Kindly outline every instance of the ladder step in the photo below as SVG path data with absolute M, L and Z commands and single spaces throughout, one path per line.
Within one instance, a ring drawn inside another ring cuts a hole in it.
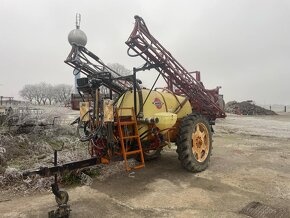
M 140 137 L 138 133 L 138 126 L 136 116 L 133 108 L 117 108 L 116 118 L 116 122 L 114 123 L 118 128 L 119 135 L 121 144 L 121 146 L 123 157 L 125 164 L 126 170 L 129 171 L 133 169 L 137 169 L 142 168 L 145 166 L 143 153 L 142 146 L 140 141 Z M 140 154 L 141 160 L 141 164 L 133 167 L 128 167 L 128 164 L 127 157 L 134 154 Z M 126 139 L 137 139 L 136 141 L 138 146 L 137 150 L 130 151 L 126 152 L 127 148 L 124 143 Z M 132 129 L 133 127 L 135 133 L 130 133 L 134 135 L 129 135 L 123 136 L 124 132 L 123 134 L 122 126 L 132 126 Z M 131 111 L 130 115 L 126 116 L 119 115 L 119 111 L 123 111 L 121 110 L 129 110 Z
M 132 150 L 134 151 L 125 152 L 126 155 L 130 155 L 140 153 L 143 151 L 141 150 Z
M 130 170 L 144 168 L 145 166 L 145 164 L 140 164 L 142 165 L 138 165 L 133 167 L 130 167 L 126 170 L 130 171 Z
M 120 125 L 131 125 L 136 124 L 136 121 L 123 121 L 125 122 L 120 122 Z
M 141 165 L 134 166 L 133 169 L 137 169 L 145 167 L 145 164 L 141 164 Z
M 129 139 L 138 138 L 140 136 L 138 135 L 133 135 L 131 136 L 124 136 L 123 139 Z

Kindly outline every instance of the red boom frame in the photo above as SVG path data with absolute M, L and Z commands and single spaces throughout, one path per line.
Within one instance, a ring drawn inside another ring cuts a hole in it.
M 167 84 L 169 89 L 177 94 L 181 94 L 187 96 L 191 103 L 193 110 L 207 117 L 211 120 L 215 120 L 217 118 L 221 118 L 225 117 L 225 113 L 222 108 L 219 107 L 217 103 L 219 87 L 213 90 L 206 90 L 199 80 L 199 72 L 195 72 L 197 77 L 195 78 L 167 51 L 150 33 L 143 19 L 139 16 L 135 16 L 135 26 L 129 38 L 125 43 L 129 46 L 128 55 L 133 56 L 140 56 L 149 64 L 164 64 L 154 69 L 160 72 Z M 138 54 L 134 55 L 130 55 L 129 52 L 130 49 L 134 50 Z

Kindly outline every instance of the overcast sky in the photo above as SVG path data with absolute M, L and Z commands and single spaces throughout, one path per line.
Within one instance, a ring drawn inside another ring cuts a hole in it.
M 106 63 L 113 63 L 117 62 L 131 69 L 142 64 L 141 58 L 132 58 L 126 55 L 127 48 L 125 42 L 133 29 L 134 21 L 134 15 L 140 15 L 145 21 L 152 35 L 189 71 L 200 70 L 203 83 L 208 88 L 214 88 L 220 84 L 226 101 L 233 100 L 247 100 L 251 99 L 261 104 L 290 104 L 290 0 L 220 0 L 216 1 L 174 0 L 121 0 L 86 1 L 34 0 L 0 0 L 0 85 L 0 95 L 18 97 L 19 90 L 26 84 L 32 84 L 44 81 L 53 84 L 63 83 L 73 84 L 72 68 L 63 62 L 71 49 L 67 39 L 68 32 L 75 28 L 75 15 L 78 11 L 82 15 L 81 28 L 88 36 L 88 43 L 86 47 L 97 55 Z M 139 76 L 148 88 L 155 75 L 154 72 L 148 71 Z

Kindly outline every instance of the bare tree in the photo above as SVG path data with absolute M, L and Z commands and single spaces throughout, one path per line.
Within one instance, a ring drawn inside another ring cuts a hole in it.
M 32 102 L 35 97 L 35 89 L 34 85 L 25 85 L 22 90 L 21 89 L 19 93 L 22 98 L 28 100 L 31 104 Z
M 73 92 L 73 87 L 71 85 L 63 84 L 59 84 L 54 87 L 55 91 L 55 95 L 54 97 L 56 101 L 57 102 L 62 103 L 66 104 L 65 105 L 69 103 L 71 96 L 72 90 Z
M 126 76 L 132 74 L 130 70 L 125 67 L 125 66 L 118 63 L 111 63 L 107 64 L 109 68 L 110 68 L 115 71 L 120 75 L 122 76 Z M 105 95 L 109 95 L 109 89 L 107 87 L 103 86 L 100 87 L 100 92 Z
M 53 87 L 50 83 L 49 85 L 48 83 L 46 91 L 46 96 L 49 103 L 51 105 L 53 100 L 55 97 L 56 92 L 54 86 Z
M 34 97 L 38 105 L 40 105 L 42 103 L 43 97 L 43 93 L 41 89 L 42 89 L 41 84 L 40 84 L 33 85 L 34 89 L 33 87 L 34 93 Z
M 19 92 L 20 96 L 25 99 L 30 101 L 31 103 L 34 101 L 38 104 L 44 104 L 44 105 L 48 102 L 49 102 L 50 106 L 54 100 L 55 103 L 60 102 L 58 103 L 63 103 L 66 105 L 69 103 L 72 91 L 72 87 L 71 85 L 61 84 L 53 86 L 49 84 L 42 82 L 42 83 L 31 85 L 25 85 L 23 89 Z
M 123 76 L 129 75 L 132 74 L 130 70 L 125 67 L 125 66 L 118 63 L 110 63 L 106 65 L 108 65 L 108 66 L 119 74 Z
M 40 97 L 41 100 L 44 105 L 45 105 L 48 99 L 47 97 L 48 91 L 48 87 L 49 85 L 43 82 L 37 85 L 39 91 Z

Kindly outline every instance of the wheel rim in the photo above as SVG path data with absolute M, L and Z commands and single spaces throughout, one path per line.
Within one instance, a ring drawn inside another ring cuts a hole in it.
M 207 158 L 209 151 L 209 132 L 205 124 L 200 122 L 201 123 L 197 123 L 194 131 L 192 134 L 192 151 L 196 160 L 199 162 L 203 162 Z

